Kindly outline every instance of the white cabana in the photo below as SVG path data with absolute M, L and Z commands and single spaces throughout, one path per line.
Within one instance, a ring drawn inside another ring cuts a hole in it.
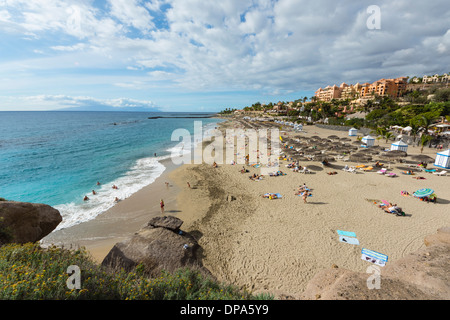
M 447 150 L 439 153 L 438 152 L 435 161 L 434 166 L 447 169 L 450 169 L 450 149 Z
M 401 140 L 398 141 L 391 144 L 391 149 L 389 150 L 399 150 L 407 152 L 408 146 L 408 144 L 407 144 Z
M 350 129 L 349 130 L 349 136 L 356 136 L 357 134 L 357 130 L 356 128 L 352 128 Z
M 362 138 L 362 142 L 364 142 L 368 148 L 369 147 L 370 147 L 374 145 L 375 141 L 375 139 L 369 135 L 366 136 Z

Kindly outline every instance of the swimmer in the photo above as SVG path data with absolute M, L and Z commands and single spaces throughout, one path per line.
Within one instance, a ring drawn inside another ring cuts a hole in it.
M 92 190 L 93 195 L 97 195 L 96 194 L 95 190 Z
M 84 201 L 88 201 L 89 199 L 86 195 L 83 200 Z

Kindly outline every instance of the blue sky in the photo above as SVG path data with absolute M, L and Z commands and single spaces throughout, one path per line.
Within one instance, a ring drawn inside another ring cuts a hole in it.
M 97 106 L 153 108 L 164 111 L 218 111 L 228 107 L 241 108 L 256 102 L 264 103 L 293 100 L 312 96 L 317 88 L 340 83 L 372 82 L 378 79 L 450 72 L 450 5 L 448 0 L 418 1 L 374 1 L 330 0 L 305 1 L 299 0 L 230 0 L 216 1 L 192 0 L 0 0 L 0 110 L 49 110 L 71 107 L 93 107 Z M 374 17 L 367 9 L 372 5 L 380 7 L 380 29 L 369 29 L 367 22 Z

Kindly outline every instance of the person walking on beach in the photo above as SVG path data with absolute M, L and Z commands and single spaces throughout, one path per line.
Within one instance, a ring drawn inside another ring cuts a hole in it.
M 303 194 L 303 199 L 304 203 L 307 203 L 307 201 L 306 201 L 308 196 L 308 192 L 306 189 Z
M 164 214 L 164 203 L 163 199 L 160 199 L 160 201 L 161 213 Z
M 191 186 L 189 182 L 187 182 L 188 188 L 191 188 Z

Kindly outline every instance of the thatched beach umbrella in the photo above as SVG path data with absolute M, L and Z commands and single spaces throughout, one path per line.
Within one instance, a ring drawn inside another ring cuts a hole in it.
M 399 160 L 406 157 L 407 155 L 408 154 L 404 151 L 398 150 L 392 150 L 380 155 L 380 157 L 389 162 L 389 168 L 390 166 L 391 161 L 394 161 Z
M 434 163 L 435 159 L 427 155 L 419 154 L 417 155 L 410 155 L 410 157 L 414 160 L 421 162 L 430 163 Z
M 350 155 L 349 160 L 353 162 L 364 162 L 372 160 L 372 156 L 367 154 L 355 153 Z

